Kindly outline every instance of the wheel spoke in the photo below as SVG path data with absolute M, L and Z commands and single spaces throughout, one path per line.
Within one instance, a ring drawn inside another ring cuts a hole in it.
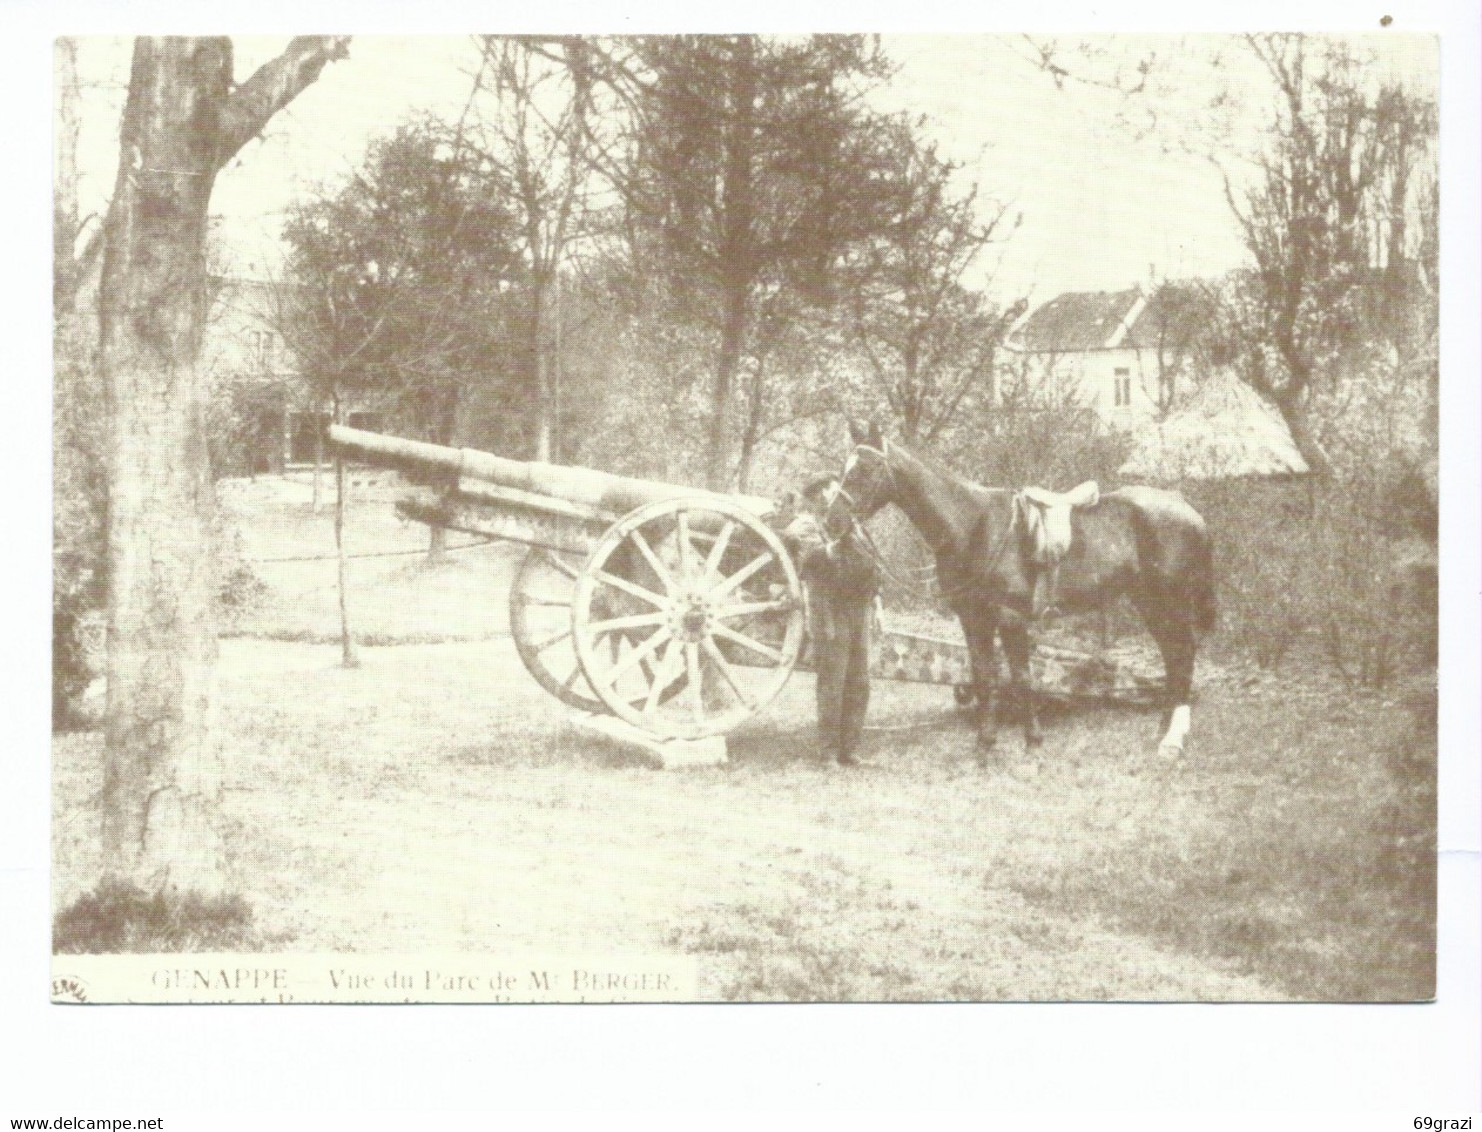
M 791 597 L 762 602 L 746 603 L 725 607 L 715 611 L 716 617 L 725 619 L 768 612 L 789 611 L 795 606 Z
M 620 629 L 645 627 L 662 624 L 667 618 L 667 614 L 660 612 L 626 616 L 590 623 L 587 628 L 594 636 Z
M 554 634 L 532 644 L 532 648 L 535 653 L 540 653 L 562 640 L 571 636 L 571 629 L 567 627 Z
M 689 540 L 688 512 L 681 510 L 676 514 L 676 537 L 679 573 L 682 578 L 687 578 L 690 571 L 690 562 L 694 554 L 694 549 Z
M 558 554 L 547 550 L 544 556 L 545 560 L 570 579 L 574 581 L 578 578 L 578 570 L 569 564 Z
M 731 592 L 774 560 L 774 554 L 769 550 L 764 552 L 734 574 L 726 579 L 708 593 L 712 600 Z
M 735 695 L 748 710 L 755 711 L 756 707 L 755 703 L 740 686 L 731 668 L 712 638 L 706 637 L 702 643 L 706 653 L 717 667 Z
M 617 681 L 673 635 L 666 626 L 660 628 L 646 639 L 642 644 L 631 649 L 629 654 L 602 675 L 606 686 L 616 688 Z
M 671 592 L 676 588 L 675 579 L 669 569 L 659 558 L 637 527 L 635 527 L 628 536 L 655 572 L 666 589 Z
M 718 571 L 721 560 L 732 536 L 737 528 L 737 522 L 727 520 L 710 551 L 705 563 L 705 571 L 707 575 L 715 575 Z
M 704 701 L 698 643 L 689 642 L 684 645 L 685 652 L 686 668 L 689 680 L 691 697 L 691 706 L 695 721 L 699 723 L 704 723 Z
M 773 661 L 780 664 L 783 660 L 783 654 L 779 651 L 729 627 L 723 624 L 714 624 L 713 629 L 714 634 L 725 638 Z
M 573 690 L 578 679 L 581 675 L 582 671 L 579 665 L 573 668 L 571 672 L 563 683 L 563 688 L 567 691 Z
M 678 661 L 675 652 L 679 642 L 672 637 L 665 645 L 657 666 L 657 669 L 642 710 L 644 714 L 651 714 L 664 691 L 676 681 L 684 670 L 682 665 L 676 662 L 671 665 L 671 661 Z
M 650 591 L 627 580 L 601 570 L 594 570 L 593 575 L 597 580 L 640 599 L 657 608 L 664 608 L 667 603 L 666 599 Z

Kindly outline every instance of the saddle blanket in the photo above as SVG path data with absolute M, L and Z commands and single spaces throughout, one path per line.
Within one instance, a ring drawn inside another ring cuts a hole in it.
M 1059 561 L 1069 549 L 1072 541 L 1071 513 L 1074 508 L 1094 506 L 1099 502 L 1099 485 L 1094 481 L 1087 481 L 1063 494 L 1036 487 L 1024 487 L 1016 497 L 1020 519 L 1031 542 L 1033 562 L 1042 565 Z

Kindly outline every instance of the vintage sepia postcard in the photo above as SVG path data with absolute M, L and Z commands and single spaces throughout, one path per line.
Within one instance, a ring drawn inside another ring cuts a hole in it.
M 66 38 L 56 41 L 52 1001 L 63 1003 L 1002 1002 L 1006 1001 L 1419 1002 L 1436 992 L 1440 227 L 1438 38 L 1376 25 L 1372 34 L 856 35 Z

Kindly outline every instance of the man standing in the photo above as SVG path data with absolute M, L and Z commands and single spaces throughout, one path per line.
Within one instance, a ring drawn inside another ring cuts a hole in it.
M 872 555 L 853 530 L 834 540 L 824 525 L 824 516 L 837 488 L 837 479 L 831 476 L 814 480 L 790 498 L 789 519 L 782 536 L 795 557 L 805 590 L 808 627 L 816 675 L 819 736 L 824 757 L 846 767 L 859 765 L 855 753 L 861 739 L 869 698 L 870 634 L 874 599 L 878 589 L 878 570 Z

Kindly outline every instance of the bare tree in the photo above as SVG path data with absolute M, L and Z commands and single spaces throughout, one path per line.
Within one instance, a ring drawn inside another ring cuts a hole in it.
M 779 288 L 759 299 L 753 340 L 740 376 L 739 400 L 741 405 L 738 455 L 732 482 L 739 492 L 751 492 L 759 453 L 767 440 L 802 423 L 837 412 L 838 400 L 832 363 L 836 351 L 825 316 L 798 301 L 796 295 Z
M 1244 184 L 1226 176 L 1226 195 L 1255 264 L 1253 321 L 1247 333 L 1259 347 L 1248 352 L 1240 374 L 1279 409 L 1310 468 L 1322 478 L 1333 474 L 1333 465 L 1314 424 L 1311 409 L 1336 360 L 1373 333 L 1376 295 L 1386 293 L 1385 275 L 1414 270 L 1413 251 L 1407 248 L 1405 219 L 1414 207 L 1409 195 L 1414 167 L 1432 155 L 1434 119 L 1427 100 L 1388 83 L 1374 90 L 1363 60 L 1341 41 L 1285 34 L 1248 36 L 1245 42 L 1271 78 L 1275 94 L 1265 147 L 1254 157 L 1254 177 Z
M 79 115 L 80 91 L 77 66 L 77 45 L 72 37 L 59 37 L 55 44 L 57 101 L 54 219 L 56 292 L 61 304 L 69 302 L 74 291 L 77 266 L 76 245 L 80 223 L 77 190 L 77 146 L 81 122 Z
M 1216 291 L 1202 281 L 1163 278 L 1150 287 L 1146 309 L 1136 328 L 1140 356 L 1144 349 L 1152 353 L 1151 371 L 1140 374 L 1144 390 L 1160 415 L 1165 415 L 1186 397 L 1193 383 L 1228 364 L 1228 358 L 1221 355 L 1211 330 L 1218 300 Z
M 312 36 L 293 39 L 283 53 L 238 85 L 234 79 L 232 42 L 226 38 L 137 38 L 121 131 L 118 175 L 104 230 L 105 248 L 100 291 L 100 368 L 110 394 L 108 698 L 102 808 L 102 857 L 108 875 L 149 889 L 219 890 L 223 881 L 216 819 L 220 786 L 219 763 L 210 724 L 216 651 L 211 525 L 213 498 L 204 431 L 204 395 L 197 362 L 207 300 L 205 257 L 208 207 L 216 174 L 281 110 L 348 49 L 343 38 Z
M 497 105 L 482 122 L 480 154 L 501 176 L 522 242 L 526 268 L 522 291 L 528 313 L 525 322 L 525 352 L 533 365 L 537 402 L 535 458 L 544 462 L 553 459 L 559 415 L 562 266 L 572 245 L 586 235 L 593 164 L 590 157 L 592 79 L 581 47 L 562 40 L 548 41 L 489 36 L 482 39 L 483 60 Z
M 57 82 L 54 223 L 54 300 L 55 368 L 53 422 L 53 726 L 68 727 L 79 721 L 77 698 L 85 691 L 93 675 L 81 638 L 83 620 L 106 601 L 107 440 L 106 433 L 106 396 L 93 361 L 96 345 L 96 296 L 100 241 L 94 238 L 79 249 L 80 228 L 76 159 L 81 97 L 75 40 L 63 36 L 56 43 Z

